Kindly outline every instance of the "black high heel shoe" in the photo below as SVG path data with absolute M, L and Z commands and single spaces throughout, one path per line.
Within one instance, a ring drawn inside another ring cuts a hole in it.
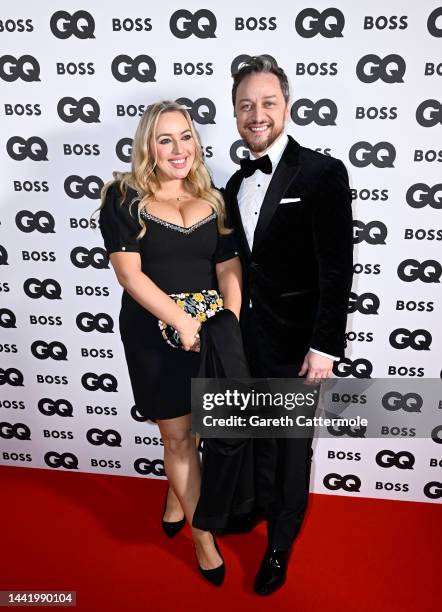
M 185 515 L 181 520 L 172 522 L 170 521 L 165 521 L 164 518 L 162 520 L 162 528 L 166 535 L 170 538 L 174 537 L 184 526 L 186 522 Z M 169 487 L 167 487 L 166 494 L 164 504 L 163 513 L 163 517 L 166 509 Z
M 215 537 L 212 532 L 212 535 L 215 547 L 222 560 L 222 564 L 216 568 L 210 569 L 203 569 L 200 565 L 197 558 L 197 564 L 200 572 L 202 576 L 212 584 L 218 587 L 222 585 L 225 575 L 225 567 L 224 560 L 218 547 Z

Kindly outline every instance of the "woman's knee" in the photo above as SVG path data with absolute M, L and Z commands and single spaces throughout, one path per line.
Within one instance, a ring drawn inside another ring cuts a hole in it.
M 189 428 L 185 430 L 182 430 L 164 433 L 162 435 L 165 451 L 180 455 L 188 453 L 195 448 L 195 436 Z

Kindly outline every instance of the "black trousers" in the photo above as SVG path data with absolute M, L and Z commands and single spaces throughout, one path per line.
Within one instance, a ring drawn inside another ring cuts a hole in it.
M 267 515 L 267 527 L 268 547 L 283 551 L 290 548 L 302 525 L 308 503 L 312 453 L 312 437 L 308 438 L 255 438 L 254 444 L 255 499 L 257 507 L 265 511 Z M 252 377 L 270 377 L 297 378 L 302 364 L 278 365 L 274 352 L 278 348 L 273 346 L 271 351 L 272 341 L 266 342 L 266 329 L 254 315 L 253 308 L 248 314 L 243 330 L 243 334 L 247 358 Z

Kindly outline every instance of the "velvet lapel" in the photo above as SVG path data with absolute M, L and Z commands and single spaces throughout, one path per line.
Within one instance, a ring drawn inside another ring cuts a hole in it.
M 300 145 L 289 135 L 289 141 L 275 170 L 263 201 L 254 235 L 253 252 L 257 250 L 265 234 L 265 232 L 279 204 L 281 199 L 300 169 L 298 160 Z

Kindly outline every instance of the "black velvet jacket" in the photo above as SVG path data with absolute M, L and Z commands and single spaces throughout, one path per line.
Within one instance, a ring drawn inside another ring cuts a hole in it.
M 252 253 L 249 248 L 242 224 L 237 198 L 243 176 L 240 170 L 231 177 L 223 191 L 230 226 L 236 228 L 244 277 L 243 309 L 241 317 L 242 326 L 247 323 L 247 318 L 253 316 L 254 326 L 252 333 L 260 334 L 260 340 L 280 363 L 301 363 L 309 347 L 337 356 L 344 356 L 344 342 L 349 295 L 351 289 L 353 269 L 353 231 L 351 197 L 346 168 L 340 160 L 301 146 L 291 136 L 275 171 L 263 201 L 256 228 Z M 296 202 L 280 203 L 282 198 L 300 198 Z M 251 299 L 253 304 L 253 315 L 248 305 Z

